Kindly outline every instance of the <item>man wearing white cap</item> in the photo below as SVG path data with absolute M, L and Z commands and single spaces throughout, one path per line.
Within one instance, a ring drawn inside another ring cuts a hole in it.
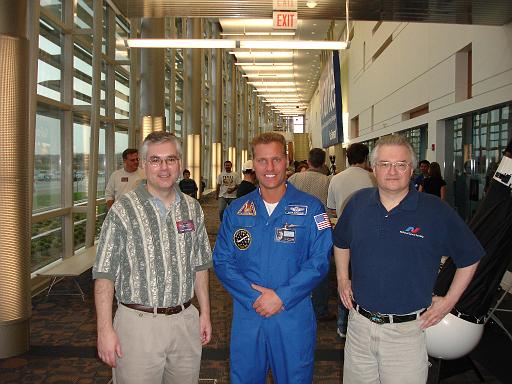
M 238 186 L 236 194 L 237 198 L 238 198 L 247 194 L 255 189 L 255 173 L 253 168 L 253 164 L 252 160 L 249 160 L 244 163 L 242 167 L 243 179 L 239 186 Z

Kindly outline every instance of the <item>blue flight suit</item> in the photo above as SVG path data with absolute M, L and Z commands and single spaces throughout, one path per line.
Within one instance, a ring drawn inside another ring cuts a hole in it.
M 332 231 L 322 203 L 316 198 L 298 190 L 292 184 L 287 184 L 287 190 L 270 217 L 258 189 L 236 200 L 226 209 L 213 254 L 214 267 L 218 277 L 233 298 L 233 316 L 230 351 L 231 383 L 264 384 L 270 366 L 276 384 L 298 383 L 312 383 L 316 334 L 316 321 L 311 301 L 311 292 L 328 272 L 330 251 L 332 247 Z M 251 288 L 252 283 L 274 290 L 284 304 L 284 310 L 268 318 L 259 315 L 252 306 L 261 293 Z

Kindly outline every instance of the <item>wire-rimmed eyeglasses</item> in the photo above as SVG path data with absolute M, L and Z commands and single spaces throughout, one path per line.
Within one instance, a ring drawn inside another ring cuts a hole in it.
M 375 163 L 376 167 L 382 170 L 388 170 L 388 171 L 393 167 L 399 172 L 403 173 L 404 172 L 405 172 L 410 165 L 410 163 L 405 161 L 398 161 L 394 162 L 386 161 L 379 161 Z
M 153 167 L 159 167 L 163 165 L 164 162 L 168 167 L 176 165 L 179 162 L 180 158 L 176 156 L 170 156 L 163 158 L 157 157 L 159 156 L 152 156 L 147 160 L 149 164 Z

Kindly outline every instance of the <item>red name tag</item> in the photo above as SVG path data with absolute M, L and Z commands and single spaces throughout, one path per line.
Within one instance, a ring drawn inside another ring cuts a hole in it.
M 185 221 L 180 221 L 176 222 L 178 233 L 182 233 L 191 232 L 195 230 L 195 226 L 193 221 L 191 220 L 183 220 Z

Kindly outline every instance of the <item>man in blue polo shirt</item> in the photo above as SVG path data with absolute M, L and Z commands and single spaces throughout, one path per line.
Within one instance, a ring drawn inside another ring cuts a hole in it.
M 350 311 L 344 363 L 344 383 L 372 383 L 380 381 L 386 383 L 425 383 L 428 375 L 428 361 L 424 330 L 440 321 L 454 306 L 472 278 L 484 250 L 473 234 L 452 208 L 435 196 L 417 192 L 409 181 L 417 162 L 413 149 L 403 136 L 391 135 L 380 139 L 371 155 L 371 162 L 377 182 L 377 188 L 367 188 L 356 193 L 346 206 L 335 228 L 334 235 L 334 249 L 341 301 Z M 442 256 L 452 257 L 458 268 L 448 293 L 443 297 L 431 296 Z M 351 280 L 349 276 L 349 260 L 351 264 Z

